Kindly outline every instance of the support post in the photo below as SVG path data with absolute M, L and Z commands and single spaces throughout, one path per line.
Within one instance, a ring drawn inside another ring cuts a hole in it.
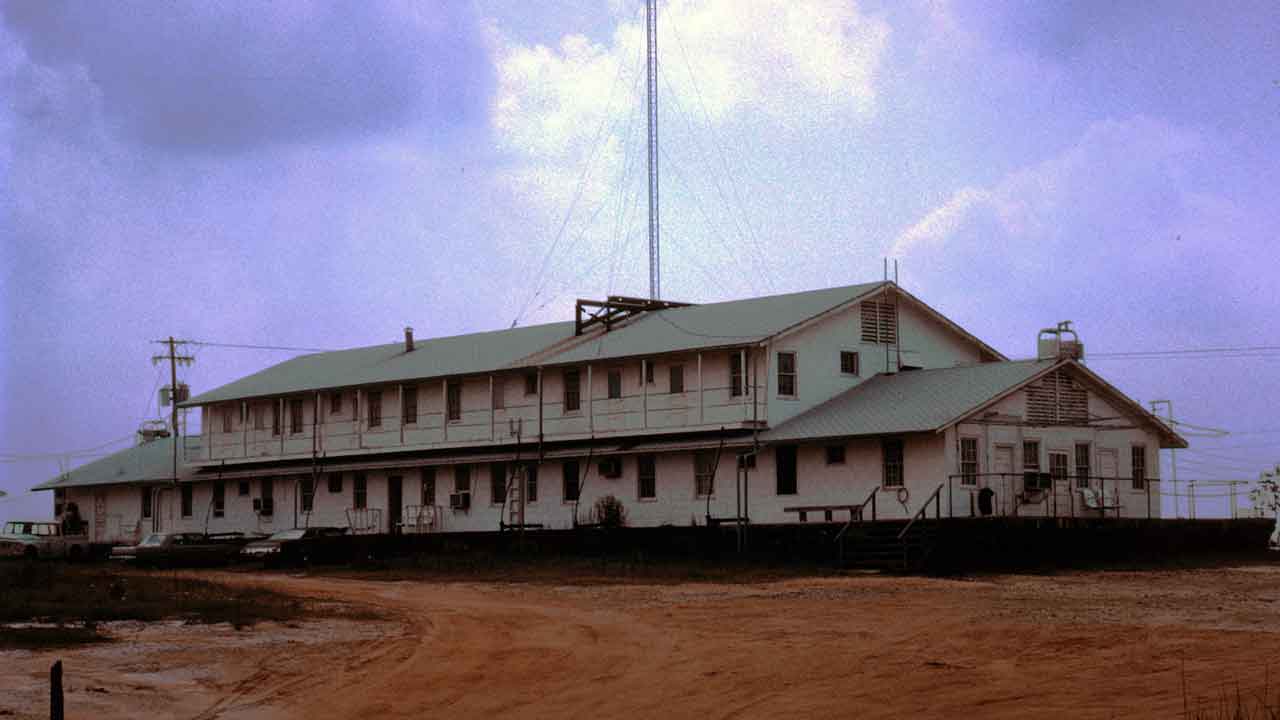
M 495 391 L 493 374 L 489 374 L 488 378 L 489 386 L 490 429 L 490 436 L 489 438 L 492 443 L 496 438 L 496 426 Z
M 62 661 L 58 660 L 52 665 L 50 673 L 50 716 L 51 720 L 64 720 L 64 703 L 62 677 L 63 673 Z
M 449 417 L 448 398 L 448 379 L 441 380 L 442 398 L 442 442 L 448 442 L 448 437 L 447 428 L 450 421 Z
M 588 433 L 593 435 L 594 429 L 594 404 L 593 381 L 592 365 L 588 363 L 587 367 L 586 390 L 587 407 Z
M 697 357 L 698 398 L 699 407 L 698 420 L 700 425 L 705 423 L 704 383 L 703 374 L 703 354 L 698 352 Z

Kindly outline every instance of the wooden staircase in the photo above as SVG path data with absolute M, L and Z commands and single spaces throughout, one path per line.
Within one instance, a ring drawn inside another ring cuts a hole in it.
M 863 523 L 853 528 L 842 537 L 841 563 L 844 567 L 901 571 L 915 571 L 923 568 L 935 546 L 939 531 L 939 523 L 935 520 L 884 520 L 876 522 Z

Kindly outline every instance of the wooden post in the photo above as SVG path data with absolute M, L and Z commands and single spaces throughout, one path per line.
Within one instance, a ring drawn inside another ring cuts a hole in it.
M 699 424 L 705 424 L 704 384 L 703 377 L 703 358 L 702 353 L 697 353 L 698 394 L 699 409 L 698 418 Z
M 50 716 L 51 720 L 63 720 L 64 716 L 64 711 L 62 678 L 63 670 L 61 660 L 54 662 L 50 672 Z

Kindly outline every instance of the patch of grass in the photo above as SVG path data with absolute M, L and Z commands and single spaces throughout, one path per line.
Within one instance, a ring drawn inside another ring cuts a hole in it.
M 229 585 L 184 574 L 136 570 L 104 565 L 90 566 L 55 563 L 0 563 L 0 623 L 51 623 L 62 627 L 62 637 L 73 638 L 76 626 L 87 629 L 78 636 L 91 642 L 97 631 L 89 632 L 98 622 L 129 620 L 148 622 L 176 619 L 191 623 L 229 623 L 241 629 L 262 621 L 284 621 L 322 617 L 362 618 L 361 610 L 343 605 L 301 599 L 259 587 Z M 35 641 L 55 642 L 58 632 L 27 633 Z M 0 635 L 8 636 L 15 628 L 0 628 Z

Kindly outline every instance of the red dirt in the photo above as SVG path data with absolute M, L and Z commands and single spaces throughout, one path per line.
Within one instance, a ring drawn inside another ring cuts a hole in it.
M 1267 683 L 1274 708 L 1280 680 L 1268 663 L 1280 663 L 1280 566 L 1229 569 L 1079 573 L 958 580 L 857 576 L 740 584 L 575 584 L 385 581 L 312 577 L 219 575 L 229 582 L 269 583 L 282 591 L 378 607 L 394 619 L 380 622 L 329 621 L 248 631 L 168 627 L 116 631 L 127 643 L 55 653 L 0 653 L 0 687 L 18 688 L 16 706 L 0 694 L 0 717 L 10 707 L 20 716 L 43 716 L 42 682 L 55 655 L 69 667 L 68 716 L 237 718 L 618 717 L 1024 717 L 1031 715 L 1085 718 L 1181 716 L 1185 700 L 1218 708 L 1223 696 L 1259 694 Z M 150 662 L 152 675 L 127 672 Z

